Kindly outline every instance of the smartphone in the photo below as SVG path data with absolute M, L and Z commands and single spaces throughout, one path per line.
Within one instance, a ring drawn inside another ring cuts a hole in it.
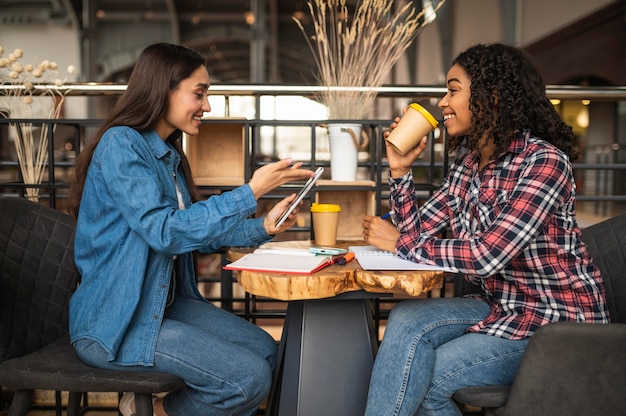
M 315 171 L 315 175 L 308 180 L 300 190 L 295 200 L 291 204 L 288 208 L 281 216 L 274 226 L 280 227 L 288 217 L 299 204 L 306 195 L 312 188 L 315 183 L 321 176 L 324 170 L 324 167 L 320 167 Z
M 337 248 L 333 247 L 325 247 L 315 246 L 309 248 L 309 251 L 316 254 L 331 255 L 336 255 L 343 254 L 348 252 L 348 249 Z

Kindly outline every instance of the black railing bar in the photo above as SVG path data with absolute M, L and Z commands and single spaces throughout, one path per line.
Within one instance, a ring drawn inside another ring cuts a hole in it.
M 584 195 L 576 194 L 576 201 L 583 201 L 604 202 L 626 202 L 626 195 Z
M 319 86 L 256 84 L 239 84 L 235 85 L 223 84 L 216 84 L 211 86 L 209 92 L 214 95 L 241 96 L 281 95 L 314 96 L 324 92 L 376 92 L 381 97 L 441 97 L 447 92 L 444 86 L 385 85 L 377 88 L 369 87 L 331 87 Z M 87 96 L 120 95 L 126 90 L 126 84 L 114 83 L 70 83 L 60 86 L 53 84 L 34 84 L 33 96 L 53 93 L 69 96 Z M 626 86 L 594 87 L 589 87 L 573 85 L 548 85 L 545 92 L 550 98 L 573 99 L 626 99 Z M 9 84 L 0 86 L 0 92 L 4 95 L 12 95 L 19 94 L 24 89 L 24 85 L 13 85 Z
M 240 310 L 235 310 L 231 312 L 238 317 L 249 320 L 268 319 L 280 320 L 281 321 L 285 319 L 286 313 L 279 314 L 275 315 L 257 314 L 256 312 L 247 312 Z
M 575 170 L 580 170 L 584 169 L 587 170 L 622 170 L 626 169 L 626 163 L 574 163 L 571 167 Z
M 91 119 L 87 118 L 81 119 L 72 119 L 60 118 L 56 119 L 44 118 L 0 118 L 0 124 L 28 123 L 37 125 L 50 124 L 67 125 L 71 125 L 83 127 L 99 127 L 104 121 L 100 119 Z
M 19 182 L 0 182 L 0 188 L 19 189 L 33 188 L 46 189 L 65 189 L 69 188 L 69 183 L 54 183 L 26 184 Z M 593 195 L 577 194 L 577 200 L 582 201 L 613 202 L 626 202 L 626 195 Z M 294 227 L 289 231 L 308 231 L 309 227 Z M 0 196 L 15 196 L 18 194 L 12 193 L 1 193 Z M 51 195 L 45 194 L 40 194 L 39 198 L 47 198 Z M 336 188 L 329 188 L 333 190 L 339 190 Z M 425 193 L 424 198 L 428 196 Z M 426 192 L 427 190 L 422 191 Z
M 68 183 L 57 182 L 53 183 L 48 182 L 44 182 L 37 184 L 28 184 L 21 182 L 0 182 L 0 187 L 21 189 L 26 188 L 52 189 L 61 189 L 70 188 Z
M 323 128 L 332 123 L 336 123 L 340 124 L 344 123 L 359 124 L 372 128 L 379 126 L 389 126 L 390 120 L 386 119 L 339 119 L 335 120 L 321 119 L 301 119 L 297 120 L 291 119 L 256 119 L 245 119 L 245 123 L 254 126 L 294 127 L 313 128 Z M 208 124 L 242 124 L 243 119 L 232 119 L 217 117 L 209 117 L 203 119 L 202 122 Z

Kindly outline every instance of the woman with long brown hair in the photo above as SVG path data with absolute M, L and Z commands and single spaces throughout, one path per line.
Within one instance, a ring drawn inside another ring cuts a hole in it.
M 276 221 L 296 195 L 281 200 L 264 218 L 250 218 L 256 211 L 258 198 L 288 181 L 306 179 L 314 174 L 289 159 L 266 165 L 258 169 L 247 184 L 203 201 L 193 183 L 188 162 L 179 143 L 182 132 L 197 136 L 203 114 L 211 110 L 208 100 L 209 77 L 204 59 L 194 51 L 181 46 L 161 43 L 147 47 L 140 55 L 129 80 L 127 89 L 95 138 L 81 154 L 76 165 L 76 181 L 71 189 L 70 206 L 78 218 L 75 245 L 75 258 L 82 280 L 70 303 L 70 336 L 78 355 L 88 364 L 101 368 L 167 372 L 181 377 L 187 386 L 154 401 L 154 415 L 253 415 L 268 393 L 276 356 L 276 345 L 272 337 L 260 328 L 207 302 L 196 288 L 192 251 L 214 252 L 225 246 L 255 246 L 290 228 L 295 223 L 295 211 L 281 227 L 275 227 Z M 129 416 L 134 412 L 134 394 L 126 393 L 119 404 L 122 415 Z

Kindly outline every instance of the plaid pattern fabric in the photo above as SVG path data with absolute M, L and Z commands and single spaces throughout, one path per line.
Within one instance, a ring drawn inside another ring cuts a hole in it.
M 512 339 L 520 339 L 531 335 L 539 327 L 552 321 L 608 322 L 608 312 L 599 270 L 592 264 L 575 219 L 575 186 L 571 165 L 565 155 L 549 143 L 525 133 L 513 141 L 507 152 L 478 172 L 479 155 L 475 152 L 464 154 L 455 162 L 443 184 L 423 206 L 418 206 L 411 173 L 402 178 L 390 179 L 391 192 L 390 205 L 397 218 L 401 236 L 396 246 L 398 254 L 411 260 L 455 268 L 466 275 L 467 279 L 481 285 L 491 306 L 491 314 L 469 330 Z M 452 234 L 450 238 L 440 239 L 439 234 L 448 228 Z

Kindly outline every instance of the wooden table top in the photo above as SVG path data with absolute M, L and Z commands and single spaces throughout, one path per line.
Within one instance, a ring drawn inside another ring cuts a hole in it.
M 441 288 L 443 284 L 444 272 L 436 271 L 382 271 L 362 270 L 356 259 L 344 265 L 332 265 L 310 275 L 299 275 L 284 273 L 273 273 L 254 271 L 234 271 L 236 278 L 246 292 L 256 295 L 285 301 L 294 300 L 317 299 L 325 298 L 348 292 L 362 290 L 375 293 L 405 293 L 411 296 L 417 296 L 428 291 Z M 307 248 L 312 245 L 312 241 L 286 241 L 267 243 L 274 247 Z M 227 259 L 232 262 L 255 250 L 253 248 L 242 248 L 232 247 L 227 252 Z M 364 241 L 338 241 L 335 246 L 346 248 L 352 245 L 364 245 Z

